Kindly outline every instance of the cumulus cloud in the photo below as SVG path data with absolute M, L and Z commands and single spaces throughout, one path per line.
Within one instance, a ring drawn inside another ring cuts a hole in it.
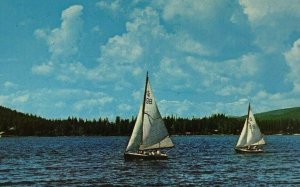
M 83 6 L 79 5 L 73 5 L 67 9 L 62 12 L 61 18 L 62 22 L 59 28 L 56 28 L 50 31 L 43 29 L 37 29 L 34 34 L 39 38 L 46 40 L 47 44 L 49 48 L 49 52 L 52 54 L 52 58 L 64 58 L 69 56 L 74 55 L 78 52 L 78 41 L 79 41 L 82 28 L 83 21 L 80 17 L 82 14 Z
M 240 58 L 217 62 L 211 61 L 203 61 L 203 60 L 191 57 L 187 57 L 186 60 L 187 64 L 193 69 L 198 76 L 201 84 L 205 88 L 215 92 L 215 94 L 220 95 L 226 96 L 231 95 L 245 95 L 249 94 L 254 90 L 260 87 L 260 83 L 254 83 L 252 77 L 258 74 L 259 70 L 259 65 L 257 62 L 257 56 L 253 54 L 248 54 L 240 57 Z
M 13 93 L 1 95 L 0 96 L 0 104 L 6 106 L 11 106 L 9 107 L 13 108 L 21 107 L 27 104 L 31 98 L 30 94 L 27 93 L 29 92 L 19 91 L 18 91 Z
M 20 103 L 24 103 L 28 101 L 29 99 L 29 94 L 24 94 L 26 95 L 19 95 L 12 99 L 12 103 L 18 103 L 16 104 Z
M 123 103 L 123 104 L 118 105 L 118 109 L 121 111 L 130 111 L 132 108 L 132 106 L 128 104 Z
M 40 65 L 36 65 L 32 67 L 32 72 L 38 74 L 49 74 L 54 72 L 57 73 L 60 80 L 67 80 L 67 78 L 60 78 L 63 77 L 67 77 L 72 80 L 75 77 L 69 78 L 71 76 L 66 74 L 73 74 L 78 75 L 78 72 L 82 70 L 83 66 L 76 61 L 77 56 L 79 51 L 79 44 L 81 37 L 82 33 L 83 21 L 81 17 L 83 9 L 83 6 L 79 5 L 74 5 L 62 11 L 61 18 L 61 23 L 60 27 L 51 30 L 43 29 L 36 29 L 34 35 L 39 39 L 46 41 L 50 55 L 49 62 Z M 74 61 L 78 64 L 73 65 Z M 67 68 L 63 68 L 62 66 L 67 66 Z
M 156 5 L 162 9 L 162 18 L 175 28 L 176 32 L 186 33 L 190 35 L 190 37 L 200 41 L 200 45 L 196 48 L 204 49 L 205 53 L 209 52 L 210 56 L 220 56 L 221 53 L 223 58 L 232 58 L 240 55 L 252 48 L 251 40 L 253 36 L 249 29 L 249 25 L 246 17 L 241 7 L 237 5 L 236 1 L 228 1 L 208 0 L 200 1 L 194 0 L 190 1 L 174 0 L 170 0 L 168 1 L 159 1 L 158 5 Z
M 72 111 L 76 113 L 85 112 L 90 113 L 99 106 L 115 105 L 114 109 L 110 108 L 107 110 L 127 114 L 133 109 L 137 109 L 142 97 L 144 79 L 144 73 L 148 70 L 150 74 L 150 79 L 155 92 L 162 98 L 159 104 L 165 114 L 175 113 L 185 115 L 192 114 L 210 114 L 214 112 L 224 112 L 230 108 L 230 113 L 244 111 L 247 98 L 252 98 L 255 103 L 265 105 L 259 99 L 278 102 L 281 100 L 292 103 L 284 97 L 296 97 L 291 93 L 279 93 L 269 88 L 274 86 L 264 79 L 269 79 L 276 84 L 284 76 L 278 76 L 278 72 L 273 73 L 274 77 L 269 74 L 273 71 L 271 67 L 283 62 L 281 58 L 285 58 L 287 67 L 291 69 L 287 78 L 294 83 L 295 91 L 300 83 L 296 75 L 299 71 L 298 64 L 298 45 L 291 33 L 300 31 L 299 27 L 294 21 L 299 19 L 298 5 L 287 11 L 291 5 L 280 0 L 276 5 L 270 1 L 249 1 L 245 0 L 235 1 L 203 0 L 205 1 L 159 0 L 150 2 L 145 2 L 137 8 L 133 6 L 134 3 L 128 4 L 129 15 L 126 15 L 126 21 L 122 23 L 126 27 L 117 34 L 108 36 L 101 34 L 101 42 L 97 40 L 100 51 L 99 56 L 92 66 L 84 66 L 78 58 L 84 22 L 82 18 L 83 7 L 79 5 L 72 6 L 62 12 L 60 27 L 49 29 L 38 29 L 34 32 L 36 37 L 46 42 L 50 56 L 47 62 L 32 67 L 32 72 L 40 75 L 54 74 L 56 78 L 61 81 L 75 82 L 79 80 L 91 80 L 101 84 L 101 89 L 109 90 L 110 94 L 89 94 L 85 92 L 80 92 L 84 97 L 78 96 L 78 92 L 67 91 L 64 95 L 75 95 L 76 99 L 72 101 L 62 96 L 67 101 L 61 100 L 53 102 L 58 109 L 72 106 Z M 97 2 L 98 11 L 109 10 L 115 13 L 122 9 L 120 0 Z M 91 26 L 89 34 L 93 34 L 105 31 L 97 24 Z M 189 95 L 179 95 L 184 91 L 193 93 Z M 134 103 L 138 103 L 136 107 L 132 107 Z M 265 109 L 272 106 L 266 104 Z M 285 14 L 287 18 L 293 21 L 286 21 Z M 277 71 L 283 70 L 277 67 Z M 99 109 L 99 113 L 104 111 Z
M 183 67 L 180 67 L 180 63 L 179 65 L 176 60 L 168 58 L 169 57 L 165 57 L 161 60 L 160 65 L 160 70 L 163 70 L 163 73 L 167 75 L 167 76 L 171 76 L 179 78 L 183 78 L 187 76 L 187 73 L 185 72 Z
M 102 0 L 98 2 L 97 1 L 96 6 L 102 9 L 107 9 L 113 12 L 116 12 L 120 10 L 121 9 L 121 5 L 120 0 L 117 0 L 109 1 Z
M 299 20 L 300 16 L 299 10 L 300 6 L 299 2 L 296 0 L 292 0 L 287 3 L 287 2 L 283 0 L 279 0 L 274 3 L 274 1 L 270 0 L 261 1 L 257 0 L 240 0 L 240 5 L 244 8 L 244 12 L 248 17 L 253 31 L 256 35 L 255 44 L 268 53 L 275 53 L 282 52 L 287 46 L 291 42 L 290 40 L 295 32 L 300 32 L 300 27 L 295 23 Z
M 33 73 L 38 74 L 46 75 L 52 72 L 53 70 L 53 63 L 51 62 L 47 62 L 49 63 L 40 64 L 42 65 L 37 65 L 33 66 L 31 70 L 32 70 Z
M 17 88 L 17 84 L 14 83 L 10 81 L 6 81 L 6 83 L 5 81 L 3 85 L 5 89 L 6 87 L 7 89 L 12 88 Z
M 113 99 L 113 98 L 109 96 L 106 96 L 101 98 L 95 99 L 86 99 L 79 101 L 74 104 L 74 108 L 79 111 L 87 109 L 91 107 L 95 107 L 96 106 L 100 107 L 108 103 L 111 103 Z
M 176 49 L 180 52 L 191 54 L 194 54 L 202 56 L 209 56 L 212 52 L 207 49 L 198 41 L 192 38 L 191 37 L 191 36 L 186 33 L 178 33 L 175 38 L 176 41 L 175 42 Z
M 191 101 L 187 100 L 180 101 L 176 100 L 162 100 L 158 102 L 159 108 L 160 106 L 160 111 L 162 114 L 163 115 L 170 115 L 175 114 L 181 116 L 186 116 L 188 113 L 189 117 L 190 115 L 194 115 L 199 112 L 196 111 L 195 113 L 191 113 L 191 110 L 194 109 L 195 105 Z M 169 111 L 172 111 L 172 113 L 169 113 Z
M 116 35 L 108 39 L 107 43 L 101 46 L 101 56 L 98 58 L 99 66 L 90 72 L 88 77 L 103 80 L 115 80 L 120 77 L 126 75 L 128 79 L 132 79 L 135 80 L 137 76 L 141 74 L 145 68 L 152 66 L 154 67 L 160 57 L 161 42 L 165 40 L 166 34 L 159 22 L 159 17 L 157 12 L 149 7 L 143 10 L 139 9 L 134 11 L 131 16 L 130 20 L 126 24 L 126 32 L 121 35 Z
M 298 1 L 296 0 L 290 0 L 288 3 L 284 0 L 279 0 L 274 3 L 274 1 L 270 0 L 266 0 L 262 1 L 258 0 L 240 0 L 240 4 L 244 7 L 244 11 L 248 16 L 249 20 L 254 23 L 257 22 L 262 21 L 265 19 L 270 19 L 271 16 L 281 16 L 281 14 L 289 15 L 293 14 L 299 16 L 300 16 L 299 10 L 300 6 Z M 269 20 L 264 20 L 267 21 L 271 21 Z
M 299 75 L 300 69 L 300 39 L 299 39 L 295 41 L 291 49 L 284 53 L 285 58 L 286 62 L 290 69 L 290 71 L 288 75 L 288 79 L 292 82 L 293 82 L 294 88 L 295 90 L 300 91 L 300 79 Z
M 103 92 L 97 92 L 88 90 L 76 89 L 50 89 L 42 88 L 44 89 L 28 90 L 20 90 L 14 93 L 0 95 L 0 104 L 12 108 L 16 108 L 27 113 L 31 113 L 39 115 L 48 114 L 48 115 L 43 117 L 49 117 L 56 118 L 61 117 L 65 118 L 69 116 L 72 116 L 88 118 L 97 118 L 103 115 L 108 114 L 108 109 L 111 104 L 114 100 L 113 96 L 111 96 Z

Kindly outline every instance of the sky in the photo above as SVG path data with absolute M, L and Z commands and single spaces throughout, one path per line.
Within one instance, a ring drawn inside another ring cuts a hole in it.
M 46 118 L 66 118 L 70 116 L 91 119 L 103 117 L 113 119 L 117 116 L 128 118 L 137 115 L 143 96 L 146 72 L 148 71 L 151 84 L 161 115 L 174 115 L 185 117 L 203 117 L 218 113 L 237 116 L 246 114 L 249 101 L 254 113 L 299 106 L 300 102 L 300 2 L 296 0 L 262 0 L 109 0 L 82 0 L 25 0 L 0 0 L 0 105 L 22 112 L 29 113 Z

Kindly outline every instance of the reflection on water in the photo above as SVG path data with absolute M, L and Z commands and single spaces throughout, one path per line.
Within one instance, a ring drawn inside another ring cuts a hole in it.
M 88 185 L 107 184 L 140 185 L 144 186 L 155 185 L 233 185 L 241 184 L 250 185 L 284 185 L 289 184 L 300 185 L 300 136 L 266 136 L 266 153 L 252 155 L 236 154 L 233 149 L 237 140 L 238 136 L 175 136 L 173 139 L 176 147 L 169 152 L 170 159 L 159 161 L 124 161 L 123 152 L 128 141 L 128 137 L 38 137 L 0 138 L 0 185 Z

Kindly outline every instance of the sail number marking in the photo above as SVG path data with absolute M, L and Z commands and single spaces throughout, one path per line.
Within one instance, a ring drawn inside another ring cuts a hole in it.
M 248 123 L 250 128 L 255 129 L 255 124 L 252 124 L 253 121 L 251 117 L 249 117 L 249 119 Z
M 146 104 L 152 104 L 152 98 L 148 98 L 148 97 L 152 96 L 150 95 L 150 91 L 147 91 L 146 94 L 147 97 L 146 98 L 146 102 L 145 100 Z
M 152 99 L 150 98 L 146 98 L 146 104 L 152 104 Z

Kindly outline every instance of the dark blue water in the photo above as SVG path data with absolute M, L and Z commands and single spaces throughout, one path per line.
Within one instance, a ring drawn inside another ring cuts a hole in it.
M 124 162 L 123 153 L 129 137 L 38 137 L 0 138 L 0 186 L 5 185 L 9 186 L 14 185 L 20 186 L 33 185 L 50 185 L 54 186 L 61 185 L 83 186 L 108 185 L 137 185 L 141 186 L 160 185 L 166 186 L 185 185 L 211 185 L 224 186 L 241 185 L 254 186 L 261 185 L 266 186 L 291 185 L 300 186 L 300 136 L 266 136 L 266 153 L 253 155 L 244 155 L 236 154 L 233 149 L 237 140 L 238 136 L 177 136 L 172 138 L 176 147 L 169 152 L 170 159 L 162 161 L 142 161 Z

